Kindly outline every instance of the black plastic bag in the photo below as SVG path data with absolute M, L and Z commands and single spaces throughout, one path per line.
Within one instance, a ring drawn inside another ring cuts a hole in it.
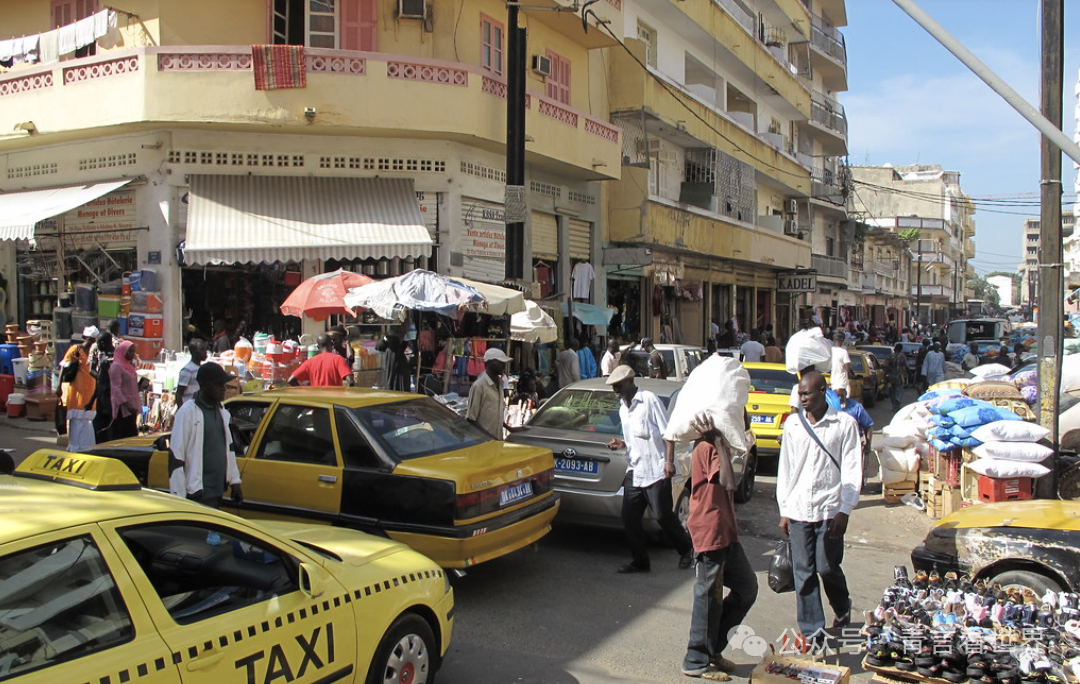
M 768 586 L 776 593 L 785 593 L 794 591 L 795 587 L 789 540 L 778 541 L 776 549 L 771 559 L 768 574 Z
M 62 436 L 67 434 L 67 408 L 63 404 L 58 402 L 57 406 L 55 407 L 54 420 L 55 428 L 58 436 Z

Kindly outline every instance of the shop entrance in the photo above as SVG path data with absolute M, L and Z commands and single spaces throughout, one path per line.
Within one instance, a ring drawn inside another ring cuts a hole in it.
M 236 264 L 228 266 L 187 267 L 182 269 L 182 289 L 184 300 L 185 339 L 190 336 L 186 326 L 192 325 L 207 339 L 211 339 L 216 321 L 224 319 L 229 336 L 234 339 L 241 335 L 250 338 L 256 331 L 272 333 L 277 340 L 296 339 L 300 334 L 301 319 L 281 314 L 279 307 L 299 280 L 299 266 Z M 286 284 L 286 268 L 296 273 L 291 284 Z
M 617 309 L 609 324 L 608 329 L 608 335 L 617 337 L 624 342 L 631 342 L 639 340 L 642 336 L 641 301 L 641 278 L 625 279 L 609 278 L 607 284 L 607 304 Z

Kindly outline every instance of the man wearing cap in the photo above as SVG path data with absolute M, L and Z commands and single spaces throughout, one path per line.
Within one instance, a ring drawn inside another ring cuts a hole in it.
M 619 398 L 619 413 L 624 439 L 612 438 L 607 445 L 610 450 L 625 449 L 627 468 L 623 486 L 622 516 L 625 534 L 632 558 L 632 562 L 617 569 L 620 574 L 649 572 L 651 568 L 642 521 L 646 507 L 650 508 L 663 530 L 675 544 L 680 557 L 679 568 L 688 569 L 693 561 L 692 543 L 673 510 L 671 477 L 675 474 L 674 449 L 669 455 L 662 436 L 667 426 L 666 409 L 655 393 L 636 387 L 633 368 L 622 364 L 615 369 L 606 381 Z
M 196 376 L 199 369 L 208 356 L 208 350 L 206 341 L 200 338 L 192 338 L 187 345 L 190 356 L 189 362 L 180 370 L 175 391 L 175 403 L 178 408 L 192 399 L 199 389 L 199 385 Z
M 484 353 L 485 372 L 478 376 L 470 389 L 466 418 L 496 439 L 502 440 L 505 423 L 505 413 L 506 403 L 503 396 L 502 376 L 505 371 L 506 365 L 512 359 L 501 350 L 496 348 L 490 348 Z
M 233 378 L 220 365 L 211 362 L 200 365 L 196 377 L 199 387 L 192 400 L 183 404 L 176 412 L 170 443 L 169 469 L 170 473 L 170 492 L 214 508 L 220 508 L 226 487 L 230 487 L 232 502 L 237 505 L 243 502 L 241 481 L 229 427 L 230 415 L 222 405 L 226 384 Z
M 655 379 L 666 379 L 667 375 L 662 354 L 655 347 L 652 338 L 643 338 L 641 342 L 641 346 L 648 354 L 648 365 L 649 377 Z
M 299 386 L 303 381 L 314 387 L 331 387 L 352 386 L 354 382 L 353 375 L 348 363 L 338 352 L 333 338 L 330 334 L 321 334 L 317 339 L 317 344 L 321 352 L 306 360 L 293 372 L 288 381 L 290 386 Z
M 57 396 L 62 398 L 62 404 L 69 410 L 84 410 L 91 404 L 95 395 L 96 381 L 91 372 L 89 352 L 100 333 L 96 326 L 88 326 L 83 329 L 81 334 L 73 335 L 72 342 L 62 361 L 60 376 L 63 380 L 57 391 Z M 66 393 L 62 392 L 66 385 Z

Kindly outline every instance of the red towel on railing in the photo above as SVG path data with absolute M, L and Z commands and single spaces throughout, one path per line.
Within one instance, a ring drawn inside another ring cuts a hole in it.
M 304 47 L 291 45 L 252 45 L 252 69 L 254 74 L 256 90 L 264 90 L 306 87 L 306 75 Z

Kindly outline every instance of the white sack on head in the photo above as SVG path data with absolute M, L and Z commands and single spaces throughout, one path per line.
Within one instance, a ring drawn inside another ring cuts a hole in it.
M 785 358 L 788 372 L 796 373 L 808 367 L 822 364 L 821 370 L 828 371 L 831 358 L 831 347 L 824 337 L 820 328 L 816 327 L 808 330 L 802 330 L 795 333 L 790 337 L 785 349 Z
M 692 426 L 694 417 L 704 412 L 709 414 L 715 426 L 731 449 L 733 458 L 738 458 L 748 451 L 745 434 L 745 407 L 749 397 L 750 377 L 739 361 L 732 358 L 712 355 L 693 370 L 683 386 L 669 420 L 664 439 L 675 442 L 684 442 L 696 439 L 700 435 Z

